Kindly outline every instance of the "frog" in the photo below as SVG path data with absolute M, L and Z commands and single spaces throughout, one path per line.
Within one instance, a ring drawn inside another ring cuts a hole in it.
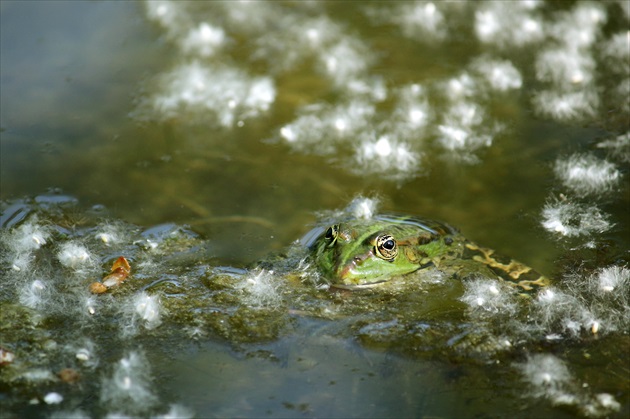
M 516 287 L 522 295 L 531 295 L 549 285 L 549 279 L 527 265 L 497 253 L 492 249 L 483 247 L 468 239 L 457 229 L 445 223 L 420 217 L 392 214 L 380 214 L 365 218 L 349 218 L 312 230 L 307 241 L 313 263 L 331 287 L 350 290 L 355 290 L 374 287 L 400 277 L 424 270 L 437 269 L 456 278 L 484 277 L 498 279 Z

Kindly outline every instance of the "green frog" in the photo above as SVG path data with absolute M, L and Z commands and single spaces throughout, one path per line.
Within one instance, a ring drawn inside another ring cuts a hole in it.
M 548 284 L 548 279 L 529 267 L 517 261 L 497 255 L 493 250 L 481 247 L 468 240 L 454 228 L 441 222 L 414 217 L 383 214 L 365 218 L 353 218 L 311 231 L 307 246 L 311 249 L 315 264 L 323 276 L 336 288 L 355 289 L 371 287 L 400 276 L 424 269 L 435 268 L 459 278 L 481 276 L 500 279 L 519 288 L 521 292 L 529 294 Z

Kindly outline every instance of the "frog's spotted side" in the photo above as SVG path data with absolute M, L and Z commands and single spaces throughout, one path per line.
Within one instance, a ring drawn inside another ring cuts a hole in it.
M 513 259 L 507 259 L 504 257 L 500 257 L 495 254 L 494 250 L 480 247 L 474 243 L 469 242 L 464 246 L 471 252 L 465 252 L 475 261 L 487 265 L 489 268 L 503 279 L 518 286 L 526 291 L 531 291 L 549 285 L 548 279 L 530 267 L 519 262 Z
M 474 275 L 482 275 L 488 277 L 497 277 L 528 292 L 533 291 L 548 284 L 548 280 L 529 267 L 511 259 L 497 256 L 493 250 L 480 247 L 469 241 L 451 226 L 438 222 L 419 218 L 390 215 L 378 215 L 368 219 L 352 219 L 332 225 L 324 230 L 320 229 L 317 236 L 309 243 L 316 265 L 333 286 L 351 289 L 369 287 L 418 270 L 433 267 L 462 278 Z

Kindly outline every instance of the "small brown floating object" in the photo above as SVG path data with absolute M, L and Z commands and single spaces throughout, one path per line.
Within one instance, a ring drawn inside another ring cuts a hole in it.
M 113 272 L 118 270 L 121 269 L 127 274 L 131 273 L 131 268 L 129 263 L 125 257 L 121 256 L 113 263 L 111 271 Z
M 95 282 L 91 284 L 89 289 L 91 293 L 96 294 L 101 294 L 107 291 L 107 288 L 103 283 L 99 282 Z
M 65 368 L 60 371 L 57 374 L 61 380 L 61 381 L 72 384 L 78 382 L 80 379 L 80 375 L 75 369 L 69 368 Z
M 103 278 L 101 282 L 95 282 L 90 285 L 90 291 L 95 294 L 102 294 L 108 289 L 119 285 L 127 278 L 131 271 L 131 268 L 129 263 L 125 257 L 121 256 L 113 263 L 110 273 Z
M 15 357 L 14 353 L 4 348 L 0 347 L 0 366 L 5 365 L 12 363 L 15 358 Z

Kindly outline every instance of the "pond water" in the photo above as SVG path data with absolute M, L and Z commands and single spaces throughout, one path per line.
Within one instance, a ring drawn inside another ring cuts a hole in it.
M 98 417 L 128 415 L 175 417 L 574 417 L 630 416 L 630 30 L 628 2 L 317 2 L 174 2 L 164 2 L 1 1 L 0 6 L 0 192 L 1 205 L 0 349 L 12 359 L 0 362 L 0 411 L 3 417 Z M 424 285 L 407 288 L 395 285 L 357 293 L 337 293 L 303 278 L 307 250 L 295 242 L 323 220 L 349 214 L 367 216 L 379 211 L 413 214 L 449 222 L 470 239 L 527 263 L 552 279 L 553 289 L 524 303 L 505 290 L 493 301 L 485 281 L 453 281 L 417 276 Z M 129 259 L 132 275 L 120 286 L 102 295 L 89 294 L 89 284 L 106 276 L 119 255 Z

